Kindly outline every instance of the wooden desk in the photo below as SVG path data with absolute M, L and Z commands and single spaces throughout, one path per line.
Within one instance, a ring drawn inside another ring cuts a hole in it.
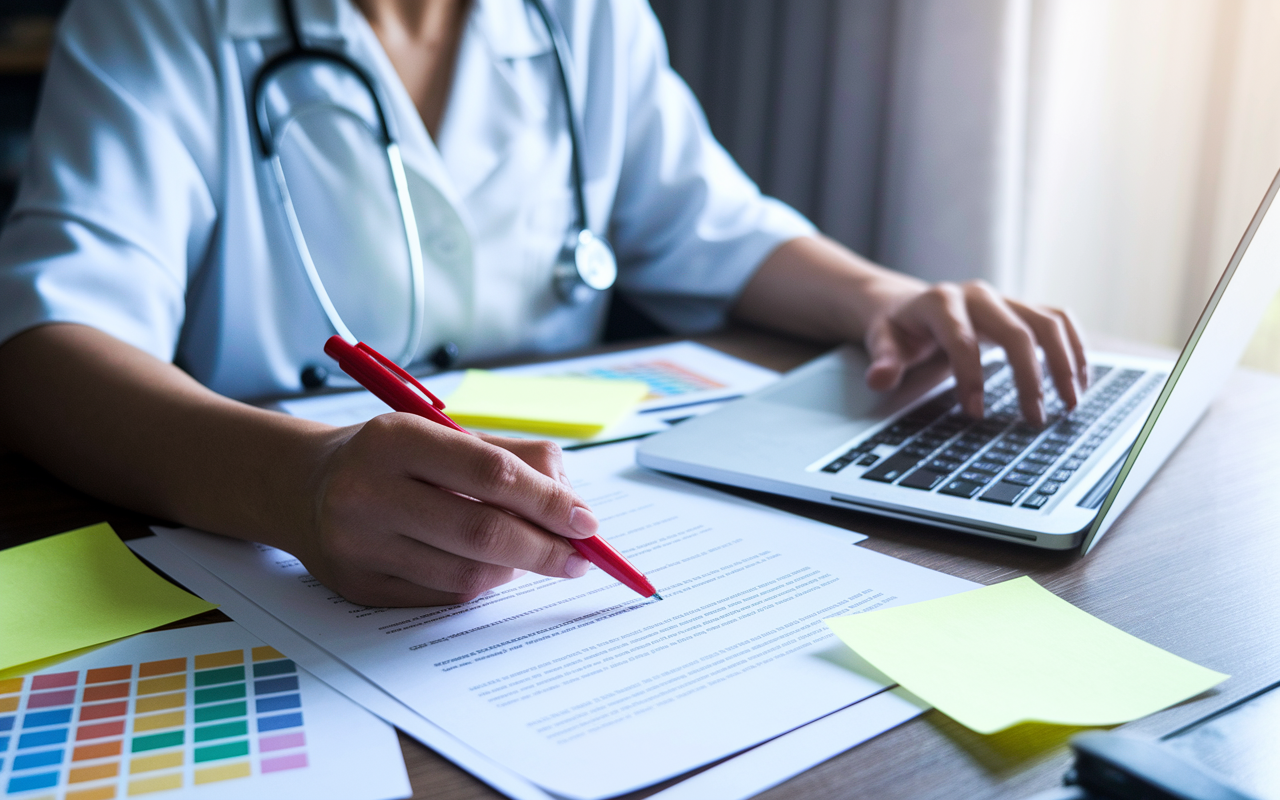
M 870 535 L 863 546 L 985 584 L 1028 574 L 1063 598 L 1130 633 L 1232 677 L 1214 691 L 1125 727 L 1150 736 L 1164 735 L 1280 680 L 1280 462 L 1270 450 L 1280 437 L 1280 378 L 1240 369 L 1203 420 L 1089 558 L 1047 552 L 848 511 L 743 492 L 747 496 L 805 516 Z M 1073 731 L 1050 727 L 1016 730 L 984 738 L 930 711 L 761 795 L 768 800 L 787 798 L 1019 798 L 1056 785 L 1069 762 L 1065 741 Z M 147 519 L 76 493 L 20 457 L 0 455 L 0 548 L 106 519 L 126 538 L 146 533 Z M 475 800 L 500 796 L 418 744 L 401 737 L 416 797 Z M 701 339 L 708 344 L 775 369 L 786 370 L 819 353 L 816 347 L 740 329 Z M 1259 762 L 1272 758 L 1273 742 L 1260 742 Z

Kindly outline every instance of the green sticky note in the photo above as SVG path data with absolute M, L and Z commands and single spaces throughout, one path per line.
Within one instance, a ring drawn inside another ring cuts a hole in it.
M 641 381 L 570 377 L 533 377 L 511 376 L 480 370 L 468 370 L 458 388 L 446 401 L 446 413 L 462 426 L 519 431 L 572 438 L 589 438 L 622 419 L 649 393 L 649 386 Z
M 1199 694 L 1229 677 L 1185 660 L 1119 630 L 1061 600 L 1026 577 L 920 603 L 830 619 L 825 622 L 857 654 L 911 692 L 965 726 L 987 735 L 1019 723 L 1033 721 L 1078 726 L 1114 725 L 1140 718 Z
M 0 551 L 0 670 L 131 635 L 203 612 L 215 607 L 164 580 L 135 557 L 105 522 Z

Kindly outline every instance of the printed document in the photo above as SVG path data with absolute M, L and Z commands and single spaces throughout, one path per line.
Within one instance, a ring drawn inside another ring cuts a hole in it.
M 822 622 L 827 618 L 949 595 L 972 588 L 975 584 L 858 548 L 862 537 L 634 467 L 634 446 L 625 443 L 567 454 L 566 467 L 576 487 L 601 519 L 601 533 L 652 580 L 665 600 L 643 600 L 595 568 L 578 581 L 528 575 L 463 605 L 412 609 L 367 608 L 349 603 L 314 580 L 297 560 L 282 551 L 191 531 L 168 531 L 162 535 L 242 593 L 419 713 L 474 748 L 554 793 L 577 798 L 603 798 L 647 786 L 770 739 L 877 692 L 884 686 L 856 672 L 848 652 Z

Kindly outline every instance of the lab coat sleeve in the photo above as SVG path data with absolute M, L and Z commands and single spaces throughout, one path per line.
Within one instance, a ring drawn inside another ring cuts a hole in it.
M 813 225 L 796 211 L 776 199 L 765 197 L 714 138 L 695 96 L 670 67 L 663 33 L 649 6 L 642 0 L 618 0 L 619 42 L 627 48 L 628 109 L 627 138 L 610 233 L 620 263 L 619 288 L 655 319 L 676 332 L 691 333 L 717 328 L 757 267 L 780 243 L 813 233 Z
M 83 0 L 72 5 L 64 17 L 51 58 L 19 196 L 0 239 L 0 343 L 31 327 L 52 322 L 73 322 L 98 328 L 163 360 L 172 361 L 184 317 L 184 299 L 190 272 L 204 257 L 217 218 L 207 176 L 215 169 L 216 93 L 210 56 L 209 26 L 199 3 L 164 0 Z

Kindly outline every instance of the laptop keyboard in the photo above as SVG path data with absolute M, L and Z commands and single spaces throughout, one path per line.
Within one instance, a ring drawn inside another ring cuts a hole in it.
M 954 389 L 940 393 L 822 467 L 823 472 L 838 473 L 853 464 L 866 470 L 860 478 L 919 490 L 1036 510 L 1047 504 L 1113 431 L 1163 380 L 1165 375 L 1132 368 L 1092 367 L 1089 390 L 1075 409 L 1068 414 L 1048 377 L 1044 384 L 1047 425 L 1038 429 L 1021 420 L 1011 370 L 1000 360 L 984 364 L 986 416 L 976 421 L 960 411 Z

